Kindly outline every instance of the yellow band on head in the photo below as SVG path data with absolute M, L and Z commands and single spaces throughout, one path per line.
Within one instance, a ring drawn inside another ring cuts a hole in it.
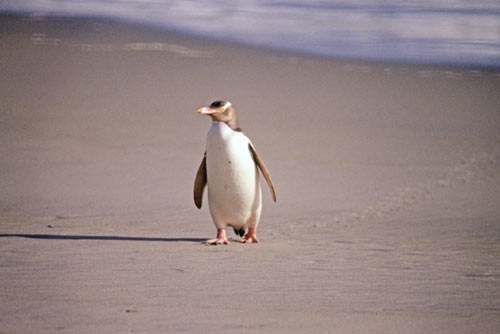
M 223 107 L 224 111 L 228 109 L 228 108 L 232 106 L 232 105 L 228 100 Z

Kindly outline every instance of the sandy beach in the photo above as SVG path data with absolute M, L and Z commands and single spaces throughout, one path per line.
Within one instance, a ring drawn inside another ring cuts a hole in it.
M 0 333 L 218 333 L 497 333 L 500 322 L 500 74 L 498 70 L 392 64 L 330 59 L 229 44 L 103 20 L 2 16 L 0 20 L 0 286 Z M 231 230 L 232 244 L 225 246 L 206 246 L 203 241 L 216 235 L 206 202 L 201 210 L 196 209 L 192 196 L 194 178 L 203 154 L 210 120 L 195 113 L 197 108 L 218 99 L 230 100 L 237 110 L 241 127 L 252 141 L 271 173 L 279 201 L 273 203 L 265 185 L 259 244 L 241 244 Z

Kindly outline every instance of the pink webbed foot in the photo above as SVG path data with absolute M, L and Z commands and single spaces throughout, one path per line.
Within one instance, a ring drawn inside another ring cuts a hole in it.
M 225 229 L 221 228 L 222 229 L 218 229 L 217 236 L 216 238 L 207 240 L 206 243 L 208 245 L 216 245 L 229 244 L 229 241 L 227 237 Z
M 246 235 L 242 238 L 241 242 L 244 243 L 258 243 L 258 241 L 255 228 L 249 228 L 249 229 Z

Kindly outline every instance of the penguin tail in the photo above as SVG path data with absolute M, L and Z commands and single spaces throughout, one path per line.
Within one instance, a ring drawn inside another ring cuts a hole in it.
M 245 234 L 245 229 L 243 228 L 237 229 L 233 227 L 235 234 L 241 236 L 239 237 L 243 237 Z

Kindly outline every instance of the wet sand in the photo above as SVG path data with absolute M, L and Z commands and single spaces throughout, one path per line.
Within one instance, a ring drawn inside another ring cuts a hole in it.
M 0 333 L 60 333 L 255 332 L 278 333 L 496 333 L 500 325 L 500 73 L 494 70 L 405 65 L 333 60 L 239 46 L 99 20 L 1 17 L 0 85 Z M 236 236 L 230 246 L 204 246 L 203 240 L 216 236 L 206 203 L 199 211 L 192 201 L 192 185 L 203 151 L 210 120 L 195 113 L 196 108 L 217 99 L 229 99 L 237 109 L 242 129 L 249 135 L 271 173 L 279 202 L 273 203 L 265 186 L 263 215 L 259 228 L 260 244 L 238 244 Z

